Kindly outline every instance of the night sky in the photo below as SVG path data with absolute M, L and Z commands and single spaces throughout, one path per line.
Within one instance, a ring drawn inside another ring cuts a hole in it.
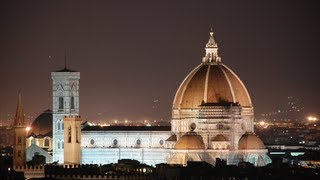
M 91 121 L 129 118 L 129 120 L 158 119 L 170 120 L 172 103 L 175 93 L 185 76 L 203 60 L 205 44 L 208 40 L 210 27 L 213 28 L 222 61 L 236 73 L 247 87 L 255 107 L 255 113 L 258 118 L 261 113 L 274 110 L 286 103 L 288 95 L 300 98 L 305 107 L 306 113 L 320 113 L 320 100 L 319 96 L 320 82 L 320 8 L 315 1 L 270 1 L 195 1 L 78 1 L 40 1 L 21 2 L 1 1 L 0 6 L 0 119 L 7 119 L 8 113 L 15 113 L 18 89 L 22 88 L 23 102 L 25 113 L 35 116 L 51 107 L 51 71 L 62 69 L 64 65 L 64 52 L 67 48 L 67 67 L 81 72 L 80 87 L 80 115 Z

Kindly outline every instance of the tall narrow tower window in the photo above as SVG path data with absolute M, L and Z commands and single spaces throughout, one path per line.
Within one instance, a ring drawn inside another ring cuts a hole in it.
M 71 99 L 71 105 L 70 106 L 73 111 L 75 108 L 74 96 L 72 96 Z
M 79 143 L 79 127 L 76 127 L 76 143 Z
M 59 110 L 65 109 L 64 108 L 64 101 L 63 97 L 59 97 Z
M 69 127 L 68 130 L 68 143 L 71 143 L 71 127 Z
M 60 148 L 60 142 L 57 142 L 57 146 L 59 150 Z
M 60 121 L 58 121 L 57 124 L 57 130 L 60 130 Z
M 18 144 L 21 144 L 22 141 L 21 136 L 18 136 Z

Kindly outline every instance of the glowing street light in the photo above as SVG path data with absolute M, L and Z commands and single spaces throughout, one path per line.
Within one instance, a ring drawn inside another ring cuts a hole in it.
M 27 133 L 30 129 L 31 131 L 31 127 L 27 126 L 29 127 L 26 127 L 26 128 Z
M 27 133 L 27 137 L 29 134 L 30 129 L 31 131 L 31 126 L 30 128 L 29 126 L 25 128 L 25 129 Z

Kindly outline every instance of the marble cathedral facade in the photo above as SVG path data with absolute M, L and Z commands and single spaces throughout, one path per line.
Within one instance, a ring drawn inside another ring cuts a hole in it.
M 114 163 L 121 159 L 135 159 L 150 165 L 161 163 L 184 164 L 188 161 L 206 161 L 214 165 L 216 158 L 224 159 L 229 164 L 236 164 L 241 161 L 248 161 L 258 166 L 262 166 L 271 162 L 266 150 L 261 140 L 254 135 L 253 122 L 253 106 L 248 92 L 241 80 L 232 70 L 222 63 L 218 53 L 218 47 L 211 31 L 209 41 L 206 45 L 206 53 L 200 65 L 195 68 L 182 82 L 177 92 L 173 102 L 171 127 L 151 126 L 152 127 L 112 126 L 105 127 L 95 126 L 82 126 L 79 111 L 79 85 L 80 73 L 66 68 L 59 71 L 52 72 L 53 88 L 53 161 L 69 164 L 103 164 Z

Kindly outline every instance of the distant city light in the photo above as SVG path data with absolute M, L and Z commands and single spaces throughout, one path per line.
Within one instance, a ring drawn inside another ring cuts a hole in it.
M 261 127 L 266 128 L 269 126 L 269 123 L 266 122 L 262 120 L 263 121 L 259 121 L 258 123 Z
M 100 127 L 103 127 L 110 126 L 110 124 L 103 123 L 105 124 L 100 124 Z
M 317 121 L 319 119 L 317 117 L 313 116 L 308 116 L 307 119 L 309 121 Z

